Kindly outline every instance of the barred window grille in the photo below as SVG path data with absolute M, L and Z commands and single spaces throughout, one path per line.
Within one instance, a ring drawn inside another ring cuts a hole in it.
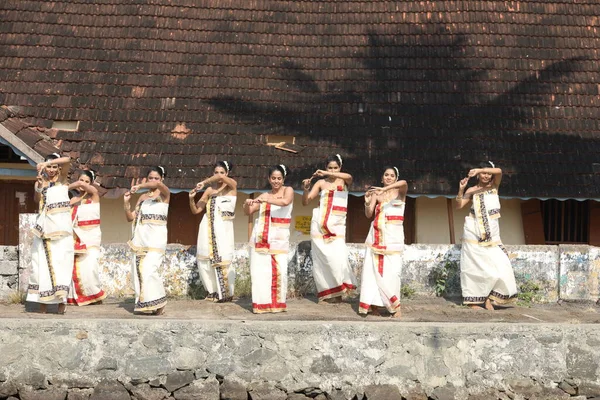
M 584 201 L 568 200 L 564 201 L 554 200 L 541 201 L 541 207 L 543 216 L 545 240 L 547 244 L 571 243 L 576 244 L 589 244 L 589 201 Z

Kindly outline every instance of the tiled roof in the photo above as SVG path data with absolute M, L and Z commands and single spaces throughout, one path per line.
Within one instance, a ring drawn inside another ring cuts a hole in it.
M 54 144 L 52 138 L 57 132 L 53 130 L 33 126 L 28 122 L 28 118 L 22 117 L 6 106 L 0 106 L 0 126 L 4 127 L 15 137 L 36 154 L 43 159 L 50 154 L 61 151 Z M 35 161 L 42 161 L 40 160 L 32 160 Z
M 505 170 L 503 196 L 600 198 L 600 135 L 600 22 L 598 1 L 445 1 L 157 0 L 43 1 L 20 0 L 0 2 L 0 104 L 20 107 L 36 126 L 49 127 L 52 120 L 79 120 L 79 131 L 57 133 L 58 145 L 82 164 L 97 170 L 105 188 L 124 187 L 147 166 L 159 164 L 168 167 L 170 187 L 188 188 L 211 171 L 210 164 L 221 158 L 235 163 L 234 174 L 243 189 L 266 187 L 265 166 L 282 162 L 290 166 L 295 187 L 331 152 L 345 156 L 345 168 L 355 176 L 354 191 L 378 182 L 383 164 L 395 164 L 410 183 L 412 193 L 452 194 L 469 167 L 489 158 Z M 266 135 L 292 135 L 303 150 L 295 154 L 266 146 Z

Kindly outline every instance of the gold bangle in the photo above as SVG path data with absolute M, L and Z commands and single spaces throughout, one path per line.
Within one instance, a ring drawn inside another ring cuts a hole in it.
M 458 196 L 457 194 L 456 199 L 458 201 L 459 201 L 463 199 L 463 196 Z

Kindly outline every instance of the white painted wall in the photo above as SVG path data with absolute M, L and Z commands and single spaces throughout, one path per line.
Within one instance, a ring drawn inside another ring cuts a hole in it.
M 450 244 L 446 198 L 440 197 L 432 199 L 425 197 L 419 197 L 416 201 L 416 237 L 417 243 L 441 244 Z M 127 222 L 124 215 L 122 199 L 111 199 L 101 198 L 101 226 L 103 234 L 103 243 L 125 243 L 130 239 L 131 231 L 131 224 Z M 525 244 L 519 199 L 501 201 L 502 209 L 502 216 L 500 220 L 503 243 L 516 245 Z M 309 235 L 302 234 L 295 229 L 295 220 L 297 216 L 311 217 L 313 208 L 318 205 L 318 200 L 314 200 L 309 206 L 301 206 L 302 195 L 296 194 L 294 198 L 294 207 L 291 237 L 291 242 L 296 242 L 310 239 Z M 243 243 L 248 241 L 248 217 L 243 214 L 242 204 L 250 196 L 239 192 L 236 210 L 236 217 L 234 221 L 236 243 Z M 460 210 L 454 210 L 454 225 L 456 242 L 460 243 L 464 218 L 468 212 L 468 206 Z
M 125 243 L 131 238 L 131 224 L 126 221 L 125 215 L 123 209 L 123 198 L 113 199 L 102 198 L 100 203 L 101 205 L 101 217 L 102 243 Z M 236 217 L 234 221 L 235 237 L 235 243 L 243 243 L 249 241 L 248 232 L 248 217 L 244 214 L 242 206 L 244 202 L 250 196 L 243 193 L 238 193 L 236 209 Z M 306 216 L 310 217 L 312 214 L 312 209 L 318 205 L 317 199 L 308 206 L 302 206 L 302 195 L 296 194 L 294 198 L 294 208 L 292 225 L 291 240 L 296 242 L 310 239 L 310 235 L 305 235 L 295 230 L 295 216 Z M 130 203 L 134 205 L 137 200 L 135 196 Z
M 450 236 L 448 222 L 448 216 L 447 199 L 442 197 L 435 198 L 419 197 L 416 201 L 416 239 L 417 243 L 441 244 L 446 244 L 450 243 Z M 524 232 L 522 227 L 521 206 L 521 200 L 517 199 L 511 199 L 509 200 L 501 199 L 501 206 L 502 208 L 500 222 L 501 236 L 504 244 L 513 245 L 520 245 L 525 244 Z M 460 210 L 453 209 L 454 216 L 453 221 L 456 244 L 461 242 L 464 219 L 469 212 L 469 205 Z

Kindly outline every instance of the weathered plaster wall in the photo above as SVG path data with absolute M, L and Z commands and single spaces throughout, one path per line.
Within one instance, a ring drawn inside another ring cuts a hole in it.
M 0 246 L 0 299 L 5 298 L 15 291 L 18 286 L 18 248 L 15 246 Z
M 600 266 L 600 248 L 588 246 L 566 245 L 560 245 L 559 248 L 560 265 L 559 263 L 560 277 L 560 297 L 567 300 L 600 299 L 600 284 L 599 280 Z
M 540 287 L 537 300 L 549 302 L 560 299 L 571 300 L 597 300 L 599 296 L 600 247 L 564 245 L 556 246 L 528 246 L 506 245 L 519 285 L 527 281 Z M 405 247 L 402 277 L 403 284 L 409 284 L 420 295 L 433 295 L 435 291 L 435 278 L 442 272 L 448 272 L 447 295 L 460 297 L 460 285 L 458 277 L 460 258 L 460 245 L 439 244 L 416 244 Z M 161 272 L 169 294 L 177 296 L 202 291 L 195 263 L 195 246 L 169 245 Z M 100 262 L 102 283 L 110 296 L 122 296 L 131 294 L 130 271 L 130 253 L 127 244 L 106 244 L 102 246 Z M 310 242 L 291 243 L 288 258 L 289 282 L 290 294 L 301 295 L 315 292 L 312 276 L 312 260 L 310 256 Z M 22 215 L 18 265 L 20 287 L 24 290 L 27 284 L 30 264 L 31 228 L 34 219 L 27 215 Z M 237 243 L 233 264 L 238 274 L 237 283 L 240 295 L 249 294 L 249 272 L 248 247 L 246 243 Z M 4 258 L 13 257 L 11 262 L 0 262 L 0 282 L 4 282 L 4 293 L 9 292 L 9 282 L 15 282 L 15 251 L 6 250 Z M 364 246 L 359 244 L 348 244 L 350 263 L 360 283 L 364 251 Z
M 136 391 L 155 391 L 156 399 L 172 393 L 175 399 L 219 399 L 227 384 L 243 388 L 242 398 L 262 399 L 286 399 L 292 393 L 326 393 L 333 399 L 363 398 L 362 394 L 369 385 L 390 385 L 415 400 L 418 393 L 440 399 L 467 399 L 469 394 L 484 393 L 492 387 L 514 395 L 528 391 L 543 399 L 570 397 L 563 391 L 576 386 L 583 397 L 599 395 L 600 333 L 595 325 L 483 324 L 426 324 L 382 322 L 376 324 L 360 323 L 301 321 L 215 321 L 139 320 L 2 319 L 0 326 L 0 397 L 20 393 L 44 395 L 60 391 L 64 394 L 84 388 L 94 399 L 107 398 L 125 398 Z M 266 385 L 271 397 L 260 397 L 258 393 Z M 106 397 L 109 386 L 122 397 Z M 400 397 L 368 397 L 370 400 Z

